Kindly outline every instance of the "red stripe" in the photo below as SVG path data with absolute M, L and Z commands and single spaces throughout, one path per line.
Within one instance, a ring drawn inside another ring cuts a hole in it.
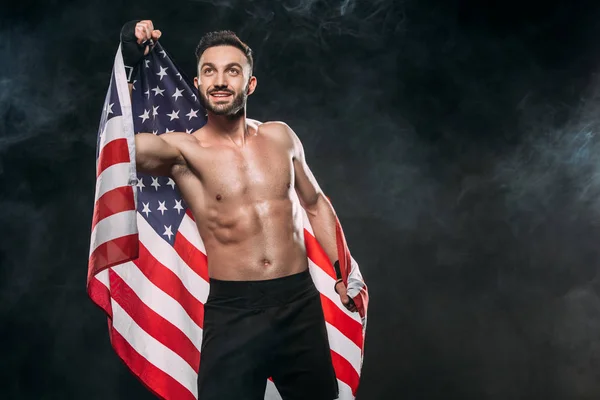
M 190 365 L 193 369 L 197 370 L 199 363 L 200 355 L 199 351 L 194 345 L 192 341 L 177 327 L 147 306 L 139 297 L 118 274 L 110 270 L 109 272 L 111 292 L 113 298 L 130 316 L 144 331 L 177 354 Z
M 338 306 L 325 296 L 321 295 L 323 309 L 326 321 L 334 326 L 345 336 L 355 343 L 362 349 L 363 340 L 362 327 L 361 323 L 353 319 L 343 312 Z M 328 257 L 316 239 L 305 229 L 305 239 L 307 255 L 312 261 L 333 279 L 335 279 L 335 272 Z
M 195 219 L 190 209 L 188 207 L 186 210 L 186 214 L 194 221 L 195 224 Z
M 186 264 L 207 282 L 209 282 L 208 268 L 207 263 L 207 257 L 201 251 L 185 238 L 185 236 L 178 231 L 176 237 L 174 244 L 175 250 Z
M 102 308 L 108 316 L 112 318 L 112 309 L 110 301 L 110 293 L 108 288 L 97 279 L 91 279 L 88 285 L 88 294 L 95 304 Z
M 331 352 L 332 362 L 336 373 L 336 377 L 343 382 L 349 385 L 352 391 L 354 397 L 358 388 L 359 380 L 359 375 L 351 364 L 344 357 L 332 350 Z
M 115 139 L 104 145 L 100 152 L 98 159 L 97 176 L 99 176 L 106 169 L 114 164 L 123 163 L 127 163 L 130 161 L 128 144 L 126 138 L 122 138 L 118 139 Z
M 363 345 L 362 324 L 352 318 L 345 313 L 333 302 L 329 298 L 322 294 L 321 295 L 321 301 L 324 314 L 326 321 L 335 327 L 345 336 L 354 343 L 362 350 Z
M 197 299 L 186 289 L 181 280 L 176 274 L 158 261 L 141 242 L 139 245 L 139 258 L 133 261 L 149 280 L 155 285 L 179 303 L 186 311 L 190 317 L 199 327 L 203 328 L 204 308 L 202 303 Z
M 92 231 L 98 222 L 105 218 L 123 211 L 136 210 L 133 189 L 131 186 L 121 186 L 104 193 L 95 203 L 92 225 Z
M 169 375 L 156 367 L 138 353 L 135 350 L 115 329 L 111 330 L 112 345 L 118 355 L 129 368 L 142 382 L 150 391 L 163 400 L 195 400 L 195 396 L 187 389 Z
M 132 234 L 130 235 L 122 236 L 99 245 L 92 253 L 89 259 L 88 270 L 88 285 L 93 276 L 102 270 L 109 267 L 129 261 L 136 258 L 138 254 L 138 234 Z
M 325 272 L 335 280 L 336 278 L 333 266 L 327 255 L 318 242 L 316 238 L 311 235 L 309 231 L 305 229 L 304 232 L 304 236 L 306 247 L 307 256 L 318 266 Z

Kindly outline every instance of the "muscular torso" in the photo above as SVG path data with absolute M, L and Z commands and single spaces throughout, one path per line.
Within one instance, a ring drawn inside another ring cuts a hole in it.
M 192 134 L 196 140 L 186 140 L 184 145 L 177 145 L 187 163 L 174 166 L 171 174 L 195 218 L 202 239 L 206 249 L 210 277 L 225 280 L 256 280 L 271 279 L 300 272 L 308 267 L 304 244 L 301 208 L 294 188 L 293 143 L 276 124 L 251 124 L 244 147 L 237 147 L 233 142 L 212 137 L 200 130 Z

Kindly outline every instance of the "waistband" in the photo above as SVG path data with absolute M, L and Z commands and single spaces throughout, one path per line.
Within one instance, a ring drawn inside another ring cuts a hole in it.
M 267 280 L 239 281 L 220 280 L 212 278 L 209 279 L 210 287 L 209 294 L 206 304 L 220 304 L 229 306 L 247 308 L 276 306 L 289 303 L 307 296 L 311 294 L 318 294 L 308 268 L 305 271 L 287 276 Z

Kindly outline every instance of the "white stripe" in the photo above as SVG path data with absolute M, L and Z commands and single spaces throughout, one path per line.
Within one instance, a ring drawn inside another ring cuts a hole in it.
M 361 322 L 360 315 L 356 312 L 352 312 L 346 309 L 344 305 L 342 304 L 339 296 L 334 289 L 335 280 L 325 272 L 311 260 L 308 260 L 309 266 L 309 270 L 316 286 L 319 292 L 331 300 L 341 310 L 347 315 L 358 322 Z
M 188 314 L 183 306 L 148 279 L 133 262 L 128 262 L 112 268 L 114 272 L 122 278 L 141 300 L 144 304 L 171 323 L 186 335 L 199 350 L 201 349 L 202 330 L 193 320 Z
M 109 241 L 120 237 L 137 233 L 137 228 L 135 222 L 135 210 L 128 210 L 104 218 L 95 225 L 91 235 L 90 248 L 89 256 L 90 256 L 97 247 Z
M 122 56 L 121 45 L 119 45 L 115 59 L 113 70 L 115 77 L 116 87 L 118 95 L 123 121 L 122 127 L 123 131 L 123 135 L 127 140 L 128 144 L 130 164 L 128 174 L 123 176 L 129 178 L 129 184 L 133 185 L 137 182 L 137 178 L 135 158 L 135 149 L 134 128 L 132 112 L 131 98 L 125 72 L 123 57 Z M 137 205 L 137 191 L 134 191 L 134 197 Z
M 350 363 L 357 373 L 360 375 L 360 372 L 362 360 L 362 354 L 360 348 L 353 342 L 349 339 L 339 330 L 335 326 L 328 322 L 326 322 L 326 326 L 330 348 L 334 351 L 339 354 Z
M 107 192 L 116 188 L 125 186 L 129 186 L 129 180 L 130 164 L 126 162 L 124 163 L 120 163 L 114 164 L 104 170 L 98 177 L 96 181 L 95 201 L 96 201 Z
M 338 379 L 339 395 L 338 400 L 354 400 L 355 398 L 352 393 L 352 390 L 350 386 L 342 381 Z
M 171 245 L 159 236 L 147 222 L 142 215 L 138 214 L 139 240 L 158 261 L 177 275 L 181 280 L 185 288 L 197 299 L 204 304 L 206 301 L 209 291 L 209 284 L 201 277 L 192 270 L 180 257 Z
M 100 152 L 109 143 L 117 139 L 127 139 L 124 135 L 123 129 L 123 125 L 124 121 L 122 116 L 116 116 L 108 120 L 101 135 L 101 140 L 99 144 L 99 148 Z
M 107 268 L 96 274 L 94 278 L 98 280 L 101 283 L 108 289 L 110 290 L 109 277 L 109 271 L 108 273 L 109 268 Z
M 267 380 L 267 384 L 265 394 L 265 400 L 282 400 L 282 398 L 275 386 L 275 385 L 271 380 Z
M 206 252 L 204 244 L 199 234 L 198 228 L 193 220 L 186 214 L 183 219 L 181 224 L 179 228 L 179 232 L 192 244 L 201 252 L 206 256 Z
M 147 333 L 124 311 L 114 299 L 111 299 L 113 314 L 113 327 L 138 353 L 156 367 L 169 375 L 197 397 L 197 373 L 191 368 L 187 362 L 174 352 L 162 344 Z

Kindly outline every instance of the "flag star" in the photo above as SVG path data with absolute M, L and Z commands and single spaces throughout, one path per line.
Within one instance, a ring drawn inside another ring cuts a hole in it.
M 172 226 L 171 225 L 167 227 L 168 226 L 164 225 L 165 229 L 165 232 L 162 234 L 168 236 L 168 237 L 170 241 L 171 237 L 173 234 L 171 230 L 173 228 L 171 228 Z
M 150 60 L 145 60 L 145 67 L 148 68 L 149 68 L 149 66 Z
M 135 84 L 137 81 L 138 80 L 134 80 L 132 84 L 132 90 L 136 90 L 136 88 Z
M 179 119 L 178 115 L 179 111 L 179 109 L 176 113 L 174 109 L 172 112 L 173 113 L 167 114 L 170 118 L 170 122 L 171 121 L 174 119 Z
M 142 213 L 146 213 L 146 217 L 148 217 L 148 214 L 152 211 L 149 208 L 149 203 L 141 203 L 143 204 L 143 208 Z
M 162 82 L 162 78 L 167 75 L 166 71 L 168 68 L 169 67 L 164 67 L 164 69 L 161 65 L 159 73 L 155 74 L 159 76 L 160 76 L 160 79 Z
M 112 114 L 113 112 L 112 108 L 114 104 L 115 103 L 112 103 L 108 105 L 107 110 L 107 114 Z
M 189 113 L 185 115 L 189 117 L 189 119 L 190 121 L 192 117 L 196 117 L 197 119 L 197 114 L 199 110 L 195 110 L 191 109 Z
M 164 95 L 162 94 L 165 90 L 164 89 L 160 89 L 158 85 L 157 86 L 157 87 L 150 90 L 156 91 L 155 92 L 155 96 L 157 96 L 159 94 L 164 97 Z
M 190 132 L 191 134 L 193 130 L 191 127 L 190 129 L 186 129 L 186 133 L 190 134 Z
M 171 130 L 167 128 L 165 132 L 165 133 L 174 132 L 174 130 Z
M 166 52 L 163 50 L 160 51 L 160 52 L 163 56 L 164 59 L 166 56 Z
M 184 209 L 181 204 L 181 201 L 183 200 L 175 200 L 176 204 L 174 207 L 175 210 L 176 208 L 178 212 L 178 216 L 180 214 L 181 210 L 183 210 Z
M 150 90 L 149 88 L 146 92 L 143 93 L 146 94 L 149 100 L 150 92 L 149 94 Z
M 138 117 L 142 118 L 142 123 L 144 123 L 146 119 L 149 119 L 149 110 L 145 110 L 145 112 L 141 115 Z
M 159 206 L 157 210 L 157 211 L 161 211 L 161 214 L 164 215 L 164 211 L 167 211 L 167 209 L 165 205 L 166 201 L 161 202 L 160 200 L 159 202 Z
M 172 178 L 169 177 L 169 181 L 168 181 L 167 185 L 171 185 L 174 190 L 176 184 L 175 183 Z
M 155 188 L 156 192 L 161 185 L 158 182 L 158 177 L 152 177 L 152 182 L 150 186 L 156 187 Z
M 196 99 L 197 101 L 197 98 L 195 94 L 192 94 L 192 95 L 195 101 Z
M 158 113 L 157 111 L 160 106 L 159 105 L 157 106 L 153 106 L 153 117 L 154 117 L 159 114 Z
M 154 130 L 151 132 L 155 135 L 159 134 L 158 133 L 158 130 Z
M 143 183 L 143 178 L 138 178 L 138 181 L 136 185 L 140 190 L 140 192 L 142 192 L 144 187 L 146 186 Z
M 181 90 L 178 88 L 176 88 L 176 90 L 174 94 L 171 96 L 176 98 L 175 99 L 176 101 L 178 97 L 182 97 L 182 94 L 183 90 Z
M 177 73 L 176 76 L 178 76 L 180 81 L 182 80 L 182 77 L 180 73 Z

